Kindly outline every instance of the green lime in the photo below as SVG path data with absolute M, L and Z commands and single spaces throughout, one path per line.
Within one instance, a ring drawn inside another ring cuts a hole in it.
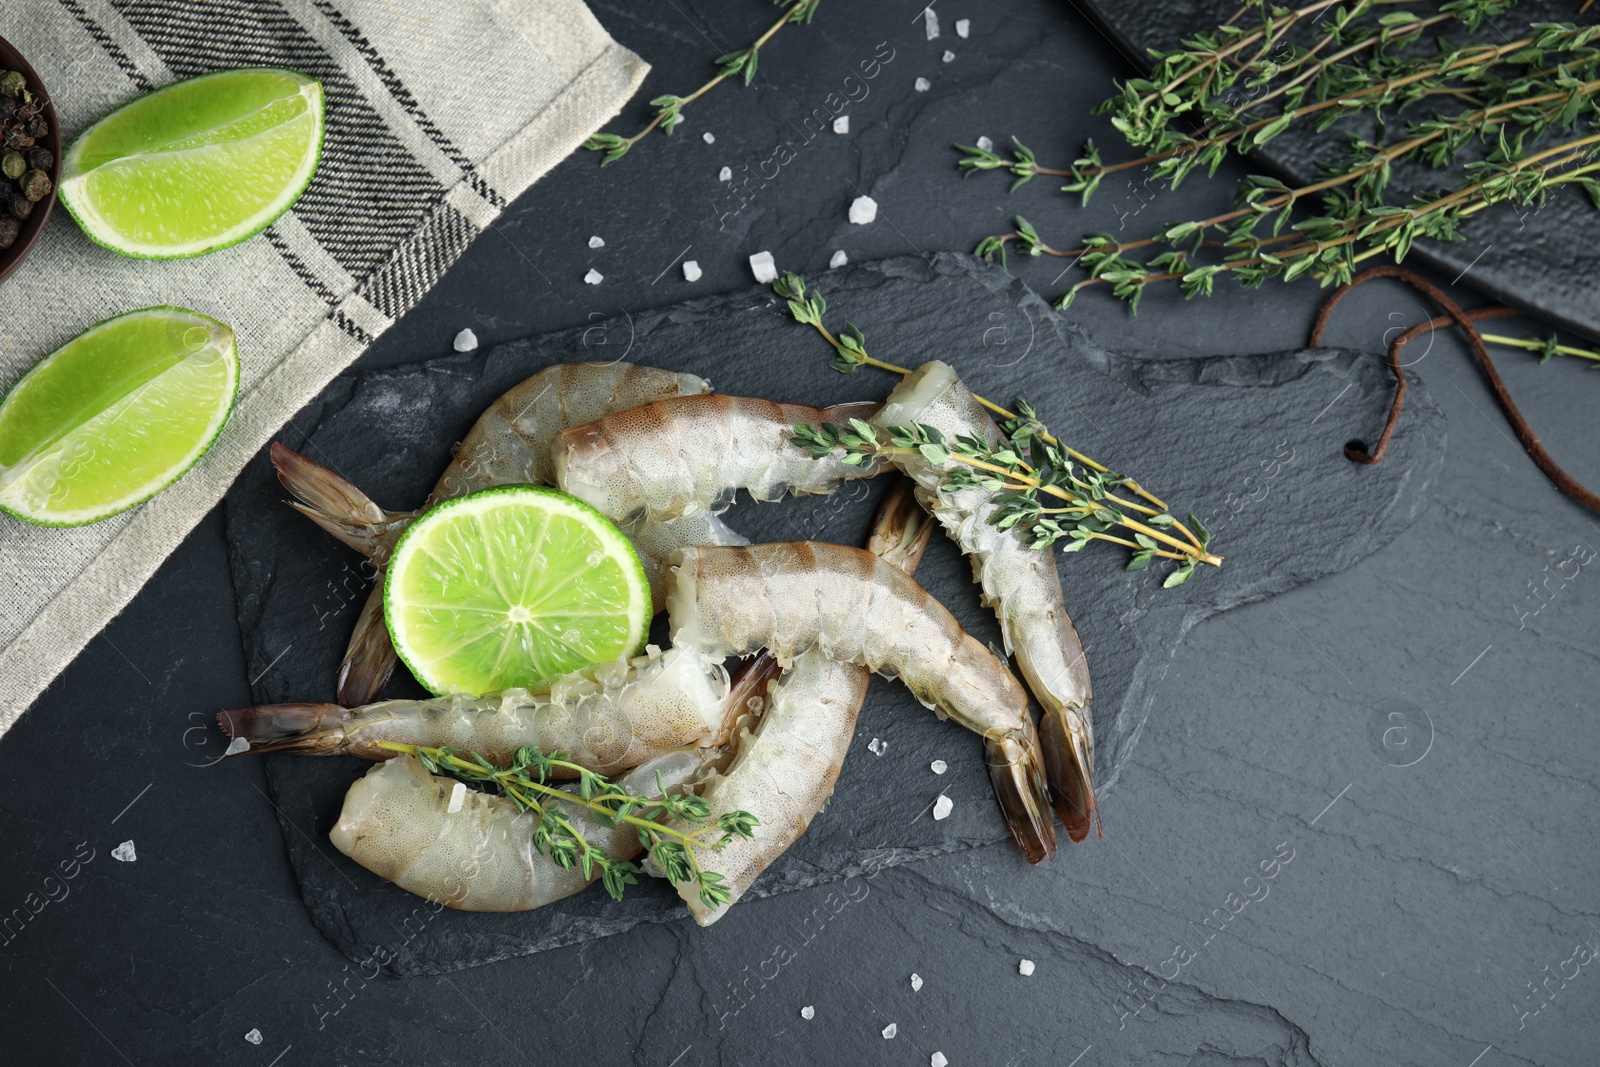
M 414 522 L 399 540 L 387 567 L 384 600 L 386 622 L 396 651 L 418 680 L 435 694 L 481 694 L 511 687 L 535 688 L 541 683 L 589 665 L 637 654 L 644 645 L 653 611 L 650 589 L 641 562 L 630 540 L 599 512 L 573 497 L 549 488 L 517 485 L 491 488 L 441 503 Z
M 324 128 L 324 98 L 321 83 L 286 68 L 253 68 L 212 73 L 165 86 L 114 111 L 81 133 L 62 156 L 59 186 L 60 199 L 92 240 L 128 256 L 161 259 L 197 256 L 236 244 L 268 226 L 292 205 L 312 179 L 320 157 Z
M 40 361 L 23 376 L 0 403 L 0 509 L 32 523 L 53 526 L 76 526 L 98 521 L 142 502 L 178 479 L 204 454 L 227 420 L 235 400 L 240 372 L 233 331 L 207 315 L 179 307 L 156 307 L 130 312 L 97 324 Z

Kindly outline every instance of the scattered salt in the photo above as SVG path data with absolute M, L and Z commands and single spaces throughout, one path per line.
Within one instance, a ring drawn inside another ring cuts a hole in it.
M 956 54 L 953 51 L 947 50 L 942 54 L 942 62 L 946 63 L 950 63 L 956 58 Z
M 933 807 L 933 818 L 936 820 L 942 820 L 948 817 L 951 813 L 953 809 L 953 801 L 944 794 L 940 794 L 936 800 Z
M 800 1014 L 803 1019 L 810 1020 L 814 1018 L 815 1014 L 815 1008 L 809 1005 L 804 1007 L 800 1010 Z
M 703 274 L 696 260 L 685 260 L 682 266 L 684 277 L 686 281 L 693 282 L 699 280 Z
M 848 215 L 849 221 L 854 224 L 863 225 L 869 224 L 875 220 L 878 206 L 876 201 L 869 196 L 862 195 L 853 200 L 849 208 Z
M 893 1039 L 897 1033 L 897 1023 L 891 1023 L 883 1029 L 882 1033 L 883 1039 Z
M 464 804 L 466 793 L 464 783 L 457 781 L 452 784 L 451 792 L 446 809 L 447 813 L 452 814 L 460 812 Z
M 964 39 L 969 36 L 970 26 L 970 20 L 966 19 L 956 20 L 955 29 L 957 36 Z
M 598 249 L 605 246 L 605 241 L 599 235 L 593 235 L 589 238 L 588 247 L 592 249 Z
M 947 1067 L 949 1061 L 942 1052 L 935 1051 L 930 1058 L 930 1067 Z
M 834 119 L 832 127 L 835 134 L 848 134 L 850 129 L 849 115 L 842 115 Z
M 830 269 L 836 269 L 848 264 L 848 259 L 847 255 L 843 249 L 836 251 L 830 259 L 829 264 Z
M 599 285 L 603 280 L 603 275 L 596 270 L 591 268 L 585 275 L 583 279 L 585 283 L 592 285 Z
M 943 759 L 931 761 L 930 768 L 933 773 L 942 775 L 948 770 L 948 764 Z
M 707 145 L 715 143 L 715 136 L 710 132 L 708 131 L 703 133 L 702 138 Z
M 913 973 L 910 977 L 910 981 L 911 987 L 914 992 L 918 991 L 922 988 L 923 980 L 920 975 Z
M 873 736 L 868 745 L 869 750 L 875 755 L 879 756 L 883 755 L 887 748 L 887 743 L 879 738 Z
M 479 344 L 478 338 L 472 329 L 468 328 L 460 330 L 453 340 L 453 349 L 457 352 L 469 352 L 475 350 Z
M 931 88 L 931 83 L 926 77 L 918 77 L 914 83 L 914 87 L 917 92 L 928 92 Z
M 720 181 L 726 182 L 731 181 L 732 175 L 731 167 L 723 166 L 719 172 L 718 177 Z
M 976 147 L 984 151 L 992 151 L 994 147 L 994 143 L 991 138 L 984 136 L 980 136 L 976 142 Z
M 768 251 L 761 251 L 749 257 L 749 263 L 755 279 L 759 283 L 768 283 L 776 279 L 778 275 L 772 254 Z
M 939 18 L 933 7 L 929 6 L 923 12 L 927 39 L 932 40 L 938 38 L 940 34 Z
M 250 743 L 246 738 L 240 737 L 235 737 L 230 742 L 226 750 L 225 755 L 232 756 L 250 750 Z
M 122 843 L 112 850 L 112 856 L 120 862 L 135 862 L 137 858 L 134 842 L 130 839 Z
M 1035 970 L 1035 964 L 1033 960 L 1023 959 L 1019 963 L 1018 972 L 1023 976 L 1031 976 Z
M 262 1035 L 259 1029 L 253 1028 L 243 1038 L 251 1044 L 258 1045 L 262 1043 L 263 1039 Z

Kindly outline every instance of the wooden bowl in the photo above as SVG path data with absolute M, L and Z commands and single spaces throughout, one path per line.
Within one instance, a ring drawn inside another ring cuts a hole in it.
M 0 38 L 0 70 L 13 70 L 22 73 L 28 82 L 28 88 L 43 105 L 40 111 L 49 127 L 49 133 L 35 146 L 48 149 L 54 157 L 54 164 L 49 173 L 52 185 L 58 185 L 61 165 L 62 143 L 57 117 L 47 88 L 26 59 L 5 38 Z M 53 191 L 49 196 L 38 202 L 29 218 L 22 222 L 18 237 L 11 247 L 0 251 L 0 281 L 4 280 L 26 257 L 41 234 L 52 213 L 56 198 Z M 11 181 L 1 176 L 0 181 Z

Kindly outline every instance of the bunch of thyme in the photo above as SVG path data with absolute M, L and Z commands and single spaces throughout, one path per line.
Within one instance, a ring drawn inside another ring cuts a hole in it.
M 583 143 L 586 149 L 604 152 L 601 165 L 606 166 L 626 155 L 631 148 L 659 126 L 670 136 L 681 119 L 681 110 L 728 79 L 742 76 L 744 84 L 748 87 L 756 74 L 760 50 L 786 25 L 793 23 L 810 23 L 821 0 L 773 0 L 774 4 L 784 9 L 783 14 L 748 47 L 719 56 L 715 61 L 718 71 L 711 79 L 686 96 L 671 94 L 662 95 L 649 101 L 658 111 L 646 126 L 630 137 L 601 132 L 592 135 Z
M 1186 525 L 1173 517 L 1165 504 L 1132 480 L 1068 447 L 1052 436 L 1029 401 L 1018 399 L 1015 414 L 979 396 L 974 399 L 1000 416 L 1006 439 L 996 446 L 973 435 L 947 440 L 939 430 L 925 424 L 879 428 L 854 418 L 847 428 L 828 423 L 796 426 L 792 443 L 815 458 L 838 454 L 846 464 L 859 465 L 874 456 L 919 455 L 936 466 L 951 464 L 943 485 L 952 491 L 979 486 L 993 493 L 997 507 L 989 520 L 1004 529 L 1016 528 L 1028 546 L 1043 549 L 1065 539 L 1064 552 L 1077 552 L 1094 540 L 1104 540 L 1133 550 L 1128 570 L 1141 570 L 1157 557 L 1179 562 L 1163 583 L 1167 589 L 1187 582 L 1199 564 L 1221 566 L 1222 558 L 1209 551 L 1210 533 L 1193 514 Z M 796 322 L 813 327 L 835 350 L 834 368 L 848 374 L 866 365 L 906 375 L 910 370 L 868 355 L 864 333 L 852 322 L 836 335 L 825 326 L 826 300 L 794 273 L 786 273 L 772 284 Z M 1117 495 L 1124 488 L 1148 503 Z
M 488 787 L 511 801 L 519 810 L 537 815 L 532 846 L 564 869 L 581 868 L 585 878 L 593 879 L 596 869 L 608 894 L 620 901 L 626 886 L 636 884 L 642 869 L 632 861 L 614 857 L 590 843 L 551 800 L 587 810 L 596 821 L 609 828 L 624 822 L 636 828 L 639 841 L 673 883 L 697 883 L 701 900 L 710 909 L 727 903 L 731 896 L 720 873 L 702 868 L 695 853 L 698 848 L 718 849 L 735 837 L 751 838 L 757 819 L 743 810 L 722 814 L 714 824 L 686 833 L 667 822 L 704 823 L 710 815 L 707 803 L 695 795 L 670 793 L 657 778 L 658 794 L 650 797 L 636 795 L 596 773 L 555 754 L 546 754 L 532 747 L 519 748 L 510 767 L 498 767 L 476 752 L 460 752 L 448 748 L 381 742 L 382 747 L 415 755 L 429 772 Z M 576 790 L 559 788 L 549 783 L 558 770 L 577 777 Z M 717 840 L 704 839 L 711 832 L 721 832 Z
M 1516 39 L 1464 46 L 1441 43 L 1433 54 L 1413 55 L 1431 28 L 1456 21 L 1472 31 L 1513 5 L 1509 0 L 1456 0 L 1427 15 L 1390 9 L 1404 0 L 1319 0 L 1296 10 L 1251 4 L 1215 31 L 1188 39 L 1179 50 L 1157 53 L 1152 76 L 1127 80 L 1099 109 L 1143 156 L 1108 165 L 1091 140 L 1069 168 L 1045 168 L 1019 141 L 1009 160 L 993 151 L 959 145 L 963 171 L 1009 171 L 1015 187 L 1043 173 L 1071 179 L 1062 189 L 1087 201 L 1106 174 L 1141 167 L 1174 187 L 1199 166 L 1214 172 L 1228 152 L 1259 148 L 1298 122 L 1325 129 L 1345 116 L 1366 112 L 1374 119 L 1376 137 L 1351 136 L 1347 156 L 1315 182 L 1294 188 L 1272 177 L 1253 176 L 1240 183 L 1235 210 L 1169 225 L 1147 238 L 1123 242 L 1108 234 L 1089 234 L 1076 249 L 1054 249 L 1020 216 L 1012 233 L 983 238 L 975 251 L 988 259 L 1014 242 L 1025 254 L 1070 257 L 1089 274 L 1056 300 L 1065 309 L 1081 289 L 1103 284 L 1135 309 L 1147 284 L 1177 280 L 1187 297 L 1211 294 L 1216 278 L 1227 274 L 1245 286 L 1310 274 L 1326 285 L 1346 282 L 1364 260 L 1388 253 L 1399 263 L 1417 239 L 1457 240 L 1468 218 L 1501 201 L 1536 210 L 1559 185 L 1577 184 L 1600 206 L 1600 82 L 1600 26 L 1534 22 Z M 1397 164 L 1418 163 L 1449 173 L 1453 186 L 1392 205 L 1383 196 Z M 1234 24 L 1246 10 L 1262 9 L 1262 25 L 1250 32 Z M 1310 202 L 1319 213 L 1291 224 L 1291 215 Z M 1314 30 L 1301 44 L 1287 35 L 1314 22 Z M 1128 254 L 1146 249 L 1159 251 L 1141 259 Z M 1428 111 L 1405 118 L 1408 108 Z

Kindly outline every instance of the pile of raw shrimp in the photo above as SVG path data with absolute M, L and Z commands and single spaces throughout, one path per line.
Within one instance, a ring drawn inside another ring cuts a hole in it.
M 716 817 L 741 810 L 757 817 L 753 835 L 727 841 L 713 857 L 732 899 L 710 907 L 687 881 L 677 890 L 702 926 L 714 922 L 807 827 L 832 792 L 873 672 L 901 681 L 924 704 L 981 736 L 996 797 L 1012 836 L 1032 864 L 1055 855 L 1055 811 L 1074 842 L 1087 837 L 1095 811 L 1089 678 L 1080 641 L 1066 610 L 1053 556 L 989 521 L 997 508 L 988 489 L 946 485 L 949 466 L 917 453 L 852 465 L 841 454 L 813 458 L 792 441 L 797 424 L 929 425 L 951 440 L 967 434 L 999 445 L 1003 434 L 947 364 L 931 361 L 904 379 L 885 401 L 818 408 L 715 394 L 695 375 L 621 363 L 571 363 L 548 368 L 498 398 L 471 429 L 424 507 L 497 484 L 550 484 L 593 505 L 629 535 L 645 564 L 657 610 L 668 611 L 672 648 L 558 681 L 546 691 L 373 702 L 397 662 L 382 616 L 381 581 L 366 602 L 339 673 L 338 705 L 264 705 L 222 713 L 223 728 L 260 751 L 355 755 L 379 762 L 351 787 L 330 839 L 346 856 L 405 889 L 471 911 L 525 911 L 579 892 L 593 879 L 532 847 L 535 817 L 501 796 L 467 790 L 384 742 L 470 751 L 503 765 L 526 745 L 619 780 L 631 792 L 694 791 Z M 751 545 L 720 518 L 741 489 L 760 502 L 833 491 L 842 480 L 887 474 L 894 466 L 907 476 L 887 495 L 867 549 L 809 541 Z M 298 509 L 380 568 L 415 512 L 387 512 L 347 481 L 278 444 L 272 458 Z M 931 529 L 931 514 L 967 555 L 1027 686 L 912 578 Z M 644 849 L 636 832 L 582 818 L 576 828 L 616 859 L 631 859 Z M 733 684 L 722 663 L 758 655 Z M 1043 711 L 1036 724 L 1029 693 Z

